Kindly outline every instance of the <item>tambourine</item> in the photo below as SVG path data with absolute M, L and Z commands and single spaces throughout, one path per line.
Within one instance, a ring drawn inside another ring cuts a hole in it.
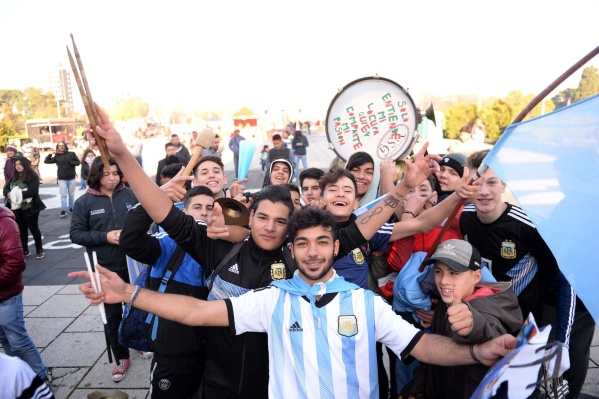
M 341 89 L 330 103 L 327 113 L 325 126 L 330 148 L 341 158 L 346 161 L 354 153 L 360 151 L 366 152 L 381 159 L 403 160 L 409 155 L 418 138 L 417 128 L 418 114 L 414 102 L 406 90 L 398 84 L 388 79 L 376 76 L 358 79 L 350 83 Z

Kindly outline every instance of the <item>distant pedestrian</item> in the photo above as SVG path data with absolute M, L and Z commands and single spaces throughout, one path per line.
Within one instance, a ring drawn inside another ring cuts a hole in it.
M 20 232 L 20 238 L 25 257 L 31 256 L 28 247 L 28 231 L 30 231 L 34 239 L 37 254 L 36 258 L 41 259 L 45 257 L 45 253 L 42 246 L 42 239 L 39 227 L 39 213 L 46 208 L 38 193 L 39 187 L 39 177 L 32 169 L 30 161 L 26 158 L 22 157 L 15 160 L 15 169 L 11 181 L 6 183 L 3 190 L 4 196 L 8 198 L 10 196 L 11 207 L 15 216 Z M 19 200 L 17 204 L 15 200 Z
M 471 135 L 470 128 L 467 126 L 463 126 L 460 131 L 458 138 L 458 140 L 456 140 L 448 147 L 447 152 L 450 153 L 461 153 L 468 156 L 478 151 L 482 150 L 482 145 L 478 142 L 473 139 Z
M 47 375 L 47 367 L 44 363 L 36 346 L 29 336 L 25 327 L 22 294 L 24 289 L 22 274 L 26 266 L 24 254 L 19 237 L 19 230 L 13 212 L 0 204 L 0 343 L 6 355 L 19 357 L 29 365 L 41 380 L 45 380 Z M 6 372 L 2 364 L 0 376 L 4 376 Z M 6 388 L 4 384 L 0 384 L 0 389 Z
M 57 174 L 61 200 L 61 210 L 60 217 L 63 218 L 67 216 L 67 194 L 68 196 L 68 209 L 71 213 L 75 199 L 76 175 L 75 167 L 80 165 L 80 162 L 75 153 L 69 151 L 65 141 L 59 141 L 56 146 L 55 154 L 49 154 L 45 159 L 44 164 L 57 164 Z
M 176 155 L 176 146 L 170 142 L 165 143 L 165 158 L 164 158 L 158 162 L 156 174 L 155 179 L 156 184 L 159 186 L 163 183 L 160 182 L 161 177 L 161 173 L 163 169 L 167 166 L 171 164 L 177 163 L 181 163 L 186 164 L 186 161 Z
M 81 159 L 81 165 L 80 169 L 81 175 L 81 181 L 80 190 L 85 190 L 87 186 L 86 185 L 87 179 L 89 178 L 89 174 L 90 168 L 94 161 L 96 157 L 95 153 L 89 147 L 84 153 Z
M 142 154 L 143 148 L 143 143 L 140 136 L 137 135 L 137 133 L 132 133 L 126 137 L 126 145 L 128 149 L 133 155 L 139 164 L 143 166 Z
M 239 145 L 241 141 L 245 140 L 245 138 L 240 135 L 240 131 L 239 129 L 235 129 L 233 133 L 233 137 L 230 139 L 229 144 L 229 149 L 233 152 L 234 156 L 234 160 L 235 176 L 238 176 L 239 156 Z
M 9 182 L 11 180 L 14 169 L 14 163 L 15 159 L 24 156 L 19 152 L 17 151 L 17 147 L 13 144 L 8 144 L 5 149 L 7 158 L 6 159 L 4 167 L 4 178 L 5 182 Z
M 307 152 L 306 148 L 310 145 L 307 138 L 301 131 L 297 131 L 292 141 L 292 146 L 293 152 L 295 159 L 295 164 L 293 181 L 296 181 L 298 177 L 299 163 L 302 162 L 304 170 L 308 168 L 307 161 Z
M 180 142 L 180 138 L 177 134 L 173 133 L 170 137 L 170 142 L 175 145 L 176 149 L 176 154 L 179 158 L 183 160 L 185 164 L 187 164 L 191 158 L 191 153 L 190 155 L 189 151 L 185 145 Z
M 34 142 L 29 141 L 26 145 L 29 149 L 29 159 L 31 162 L 32 168 L 38 176 L 41 184 L 43 184 L 42 178 L 39 169 L 40 157 L 40 149 L 37 140 Z
M 472 140 L 473 140 L 482 146 L 485 142 L 486 136 L 486 128 L 484 124 L 480 118 L 477 118 L 474 122 L 470 130 Z
M 268 156 L 269 146 L 264 144 L 263 148 L 260 153 L 260 154 L 261 174 L 264 175 L 268 165 Z
M 206 149 L 203 150 L 201 156 L 214 156 L 221 157 L 223 149 L 220 145 L 221 139 L 219 135 L 215 133 L 215 136 L 212 145 Z

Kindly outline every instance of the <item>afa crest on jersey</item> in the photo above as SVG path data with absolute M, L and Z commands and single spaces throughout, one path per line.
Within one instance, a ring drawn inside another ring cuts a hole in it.
M 338 333 L 343 336 L 347 337 L 356 336 L 358 332 L 357 319 L 355 315 L 340 315 L 338 319 Z
M 507 241 L 502 242 L 500 254 L 502 258 L 508 259 L 512 259 L 516 258 L 516 248 L 515 244 L 511 241 L 509 240 L 505 240 Z
M 282 280 L 286 278 L 286 271 L 285 266 L 282 262 L 279 262 L 271 264 L 271 279 L 276 281 L 277 280 Z
M 351 252 L 355 263 L 358 264 L 363 264 L 365 260 L 364 254 L 363 253 L 360 248 L 356 248 Z

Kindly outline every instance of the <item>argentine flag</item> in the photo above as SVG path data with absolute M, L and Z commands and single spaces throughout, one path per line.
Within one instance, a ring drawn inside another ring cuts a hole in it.
M 599 285 L 599 95 L 587 99 L 537 118 L 509 126 L 500 139 L 484 160 L 509 187 L 520 205 L 534 223 L 556 258 L 561 270 L 591 313 L 596 323 L 599 323 L 599 296 L 597 292 Z

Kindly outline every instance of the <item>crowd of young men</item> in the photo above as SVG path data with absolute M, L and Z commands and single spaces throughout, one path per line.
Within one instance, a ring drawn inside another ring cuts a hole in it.
M 162 188 L 153 185 L 123 144 L 121 138 L 98 107 L 103 122 L 97 132 L 106 140 L 109 150 L 127 178 L 140 204 L 128 214 L 126 226 L 128 255 L 151 264 L 166 263 L 177 246 L 184 250 L 190 266 L 189 280 L 194 288 L 171 291 L 182 296 L 160 294 L 126 284 L 116 275 L 101 267 L 103 293 L 95 293 L 88 282 L 80 288 L 93 303 L 128 303 L 172 322 L 172 328 L 193 332 L 193 326 L 210 326 L 193 337 L 205 337 L 204 344 L 177 356 L 166 339 L 158 344 L 152 370 L 160 366 L 174 382 L 181 367 L 187 362 L 196 365 L 180 372 L 199 376 L 185 392 L 183 378 L 168 392 L 155 392 L 161 388 L 152 383 L 152 397 L 169 397 L 175 391 L 182 397 L 191 397 L 203 376 L 202 392 L 205 398 L 320 397 L 374 397 L 388 394 L 387 387 L 379 387 L 376 342 L 381 342 L 403 359 L 411 355 L 424 362 L 444 366 L 482 363 L 489 365 L 508 352 L 514 337 L 507 335 L 468 347 L 459 345 L 448 338 L 421 332 L 398 317 L 382 299 L 368 290 L 370 253 L 386 252 L 390 242 L 434 229 L 448 216 L 460 197 L 473 201 L 477 214 L 494 213 L 497 198 L 486 194 L 487 187 L 496 183 L 492 176 L 472 186 L 467 185 L 467 169 L 460 172 L 461 185 L 439 204 L 416 215 L 406 207 L 405 197 L 444 163 L 440 156 L 424 155 L 426 145 L 413 162 L 409 162 L 403 177 L 373 208 L 357 217 L 353 213 L 364 188 L 374 183 L 363 178 L 364 170 L 375 167 L 366 160 L 352 169 L 334 169 L 326 173 L 314 168 L 304 170 L 299 177 L 304 210 L 300 209 L 299 190 L 289 184 L 294 166 L 285 158 L 272 159 L 264 188 L 247 203 L 251 203 L 249 231 L 226 227 L 218 203 L 213 204 L 214 215 L 189 215 L 190 196 L 178 183 L 191 180 L 198 189 L 207 187 L 213 198 L 232 197 L 243 199 L 243 186 L 236 182 L 227 191 L 223 164 L 219 157 L 204 156 L 195 167 L 193 177 L 176 176 Z M 466 212 L 460 221 L 464 235 L 477 247 L 481 245 L 483 261 L 500 280 L 509 280 L 522 291 L 537 275 L 526 271 L 520 274 L 492 266 L 484 243 L 476 244 L 466 227 Z M 153 219 L 169 235 L 154 239 L 144 235 Z M 180 212 L 172 203 L 186 198 L 186 213 Z M 396 214 L 403 221 L 392 224 L 385 223 Z M 524 309 L 537 309 L 535 302 L 526 302 Z M 502 243 L 502 251 L 514 250 L 515 246 Z M 88 277 L 86 272 L 77 272 L 70 277 Z M 205 366 L 197 361 L 205 350 Z M 543 265 L 544 270 L 553 273 L 552 265 Z M 208 234 L 211 227 L 221 234 Z M 208 224 L 195 222 L 203 218 Z M 407 212 L 414 218 L 403 218 Z

